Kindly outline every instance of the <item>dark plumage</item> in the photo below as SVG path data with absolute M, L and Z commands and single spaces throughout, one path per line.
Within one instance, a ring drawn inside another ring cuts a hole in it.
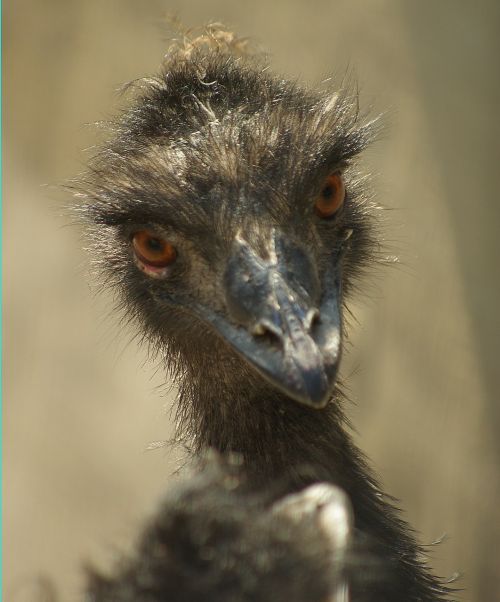
M 391 578 L 382 562 L 371 554 L 369 542 L 353 544 L 350 505 L 342 491 L 329 484 L 312 485 L 299 493 L 283 496 L 274 502 L 269 492 L 248 492 L 241 468 L 212 458 L 202 471 L 197 472 L 173 487 L 143 532 L 133 555 L 124 560 L 110 577 L 91 570 L 89 577 L 88 602 L 155 602 L 159 601 L 192 602 L 305 602 L 347 602 L 351 599 L 361 602 L 377 602 L 383 583 Z
M 342 342 L 341 307 L 364 270 L 377 260 L 377 236 L 374 204 L 365 196 L 353 162 L 374 136 L 376 126 L 359 117 L 356 94 L 348 90 L 316 92 L 273 76 L 254 57 L 245 54 L 230 33 L 211 31 L 198 39 L 171 50 L 159 76 L 139 82 L 133 105 L 114 124 L 114 138 L 100 150 L 80 187 L 83 202 L 78 206 L 88 223 L 95 262 L 102 271 L 104 284 L 118 287 L 126 314 L 138 323 L 145 336 L 165 358 L 166 365 L 179 387 L 177 436 L 196 453 L 208 448 L 242 454 L 248 481 L 258 490 L 286 476 L 290 492 L 321 480 L 333 483 L 345 491 L 353 506 L 356 532 L 373 540 L 377 554 L 395 570 L 380 600 L 443 601 L 446 589 L 428 571 L 410 528 L 401 519 L 390 498 L 384 495 L 348 433 L 339 390 L 334 387 Z M 131 242 L 137 233 L 146 231 L 176 248 L 175 261 L 162 271 L 146 271 Z M 347 192 L 343 208 L 330 219 L 321 219 L 313 210 L 328 175 L 342 173 Z

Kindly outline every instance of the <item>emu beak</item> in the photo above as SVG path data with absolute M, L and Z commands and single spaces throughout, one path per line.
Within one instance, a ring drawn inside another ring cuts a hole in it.
M 224 278 L 224 291 L 231 320 L 213 313 L 210 321 L 229 344 L 261 374 L 268 382 L 294 400 L 314 408 L 323 408 L 330 399 L 335 382 L 341 353 L 341 283 L 339 267 L 334 260 L 320 283 L 311 261 L 304 252 L 273 231 L 271 236 L 272 246 L 266 259 L 258 255 L 244 239 L 237 236 Z

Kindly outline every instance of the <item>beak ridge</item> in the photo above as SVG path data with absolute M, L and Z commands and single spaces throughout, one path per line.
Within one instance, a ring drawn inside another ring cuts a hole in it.
M 230 344 L 246 359 L 273 385 L 297 401 L 312 407 L 320 408 L 325 406 L 329 400 L 335 381 L 340 355 L 341 334 L 339 303 L 340 290 L 339 279 L 333 279 L 333 289 L 325 291 L 320 306 L 309 292 L 321 289 L 316 274 L 302 251 L 288 248 L 283 253 L 284 241 L 280 241 L 280 253 L 270 253 L 268 261 L 254 253 L 246 241 L 239 239 L 227 267 L 224 281 L 227 304 L 232 318 L 240 324 L 236 329 L 220 319 L 218 329 Z

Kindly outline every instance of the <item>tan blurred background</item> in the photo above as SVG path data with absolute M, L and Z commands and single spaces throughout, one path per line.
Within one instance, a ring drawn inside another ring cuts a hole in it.
M 66 196 L 45 185 L 58 184 L 78 172 L 87 159 L 83 150 L 97 141 L 95 129 L 83 125 L 113 114 L 118 84 L 155 71 L 167 46 L 168 34 L 161 24 L 166 12 L 176 13 L 187 26 L 221 20 L 271 53 L 275 70 L 314 83 L 350 65 L 359 79 L 362 105 L 390 111 L 391 127 L 384 140 L 367 153 L 367 165 L 381 175 L 376 184 L 381 202 L 388 207 L 386 242 L 401 257 L 401 266 L 380 271 L 367 288 L 367 299 L 356 306 L 349 366 L 361 366 L 349 382 L 355 404 L 349 409 L 361 447 L 369 454 L 388 491 L 400 498 L 407 517 L 427 544 L 447 533 L 449 538 L 433 550 L 433 562 L 441 576 L 461 572 L 462 601 L 500 601 L 499 512 L 500 427 L 498 346 L 500 295 L 498 274 L 500 214 L 498 171 L 500 18 L 499 2 L 366 0 L 358 1 L 255 0 L 245 3 L 228 0 L 4 0 L 5 314 L 4 462 L 5 600 L 40 600 L 36 579 L 51 578 L 62 600 L 78 600 L 82 590 L 82 562 L 91 559 L 106 566 L 132 537 L 145 515 L 153 509 L 177 461 L 167 448 L 145 451 L 149 443 L 169 437 L 172 395 L 159 388 L 163 379 L 110 314 L 112 303 L 91 291 L 79 234 L 60 213 Z

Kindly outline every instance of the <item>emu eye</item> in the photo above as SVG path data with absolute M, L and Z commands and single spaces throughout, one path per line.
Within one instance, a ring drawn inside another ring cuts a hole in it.
M 132 243 L 134 251 L 138 260 L 148 268 L 164 268 L 170 265 L 176 260 L 177 254 L 175 247 L 165 240 L 146 230 L 142 230 L 133 234 Z
M 345 185 L 341 173 L 337 172 L 328 176 L 325 181 L 321 191 L 316 200 L 314 206 L 316 214 L 322 218 L 329 218 L 334 216 L 342 206 L 345 198 Z

